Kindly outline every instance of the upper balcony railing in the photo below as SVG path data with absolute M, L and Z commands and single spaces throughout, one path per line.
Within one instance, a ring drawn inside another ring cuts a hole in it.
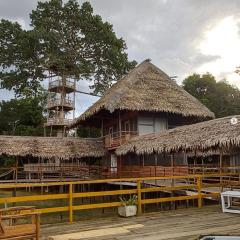
M 106 135 L 105 138 L 105 147 L 109 149 L 114 149 L 122 144 L 126 142 L 132 138 L 138 135 L 138 132 L 134 131 L 118 131 L 120 132 L 116 132 Z
M 61 79 L 58 79 L 54 80 L 50 80 L 49 83 L 49 90 L 52 90 L 64 87 L 69 89 L 70 90 L 74 90 L 76 89 L 76 85 L 75 81 L 74 81 L 67 79 L 68 80 L 64 79 L 66 80 Z
M 74 123 L 74 120 L 70 119 L 60 118 L 57 117 L 53 118 L 48 118 L 46 124 L 45 122 L 45 126 L 69 126 Z
M 54 108 L 55 107 L 62 107 L 60 106 L 70 109 L 74 109 L 75 105 L 74 107 L 74 101 L 71 99 L 66 98 L 64 99 L 59 98 L 55 98 L 53 99 L 49 99 L 47 103 L 47 108 L 50 109 Z

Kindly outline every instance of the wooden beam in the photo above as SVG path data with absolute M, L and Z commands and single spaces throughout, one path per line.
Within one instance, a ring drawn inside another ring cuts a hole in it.
M 119 109 L 118 118 L 118 122 L 119 130 L 120 144 L 121 146 L 122 140 L 122 135 L 121 122 L 121 113 Z

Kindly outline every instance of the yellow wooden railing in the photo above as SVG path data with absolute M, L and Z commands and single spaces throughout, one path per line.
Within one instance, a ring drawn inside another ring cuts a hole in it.
M 77 198 L 86 198 L 106 196 L 114 196 L 129 195 L 133 194 L 137 195 L 138 214 L 142 214 L 142 206 L 146 204 L 169 202 L 180 201 L 194 199 L 198 199 L 198 207 L 202 207 L 202 199 L 208 197 L 213 197 L 215 198 L 219 196 L 220 192 L 216 192 L 204 193 L 204 189 L 214 187 L 223 187 L 240 185 L 239 178 L 239 174 L 227 173 L 225 174 L 193 175 L 182 176 L 160 177 L 130 178 L 100 180 L 78 181 L 74 182 L 34 183 L 1 184 L 0 185 L 0 189 L 7 189 L 30 188 L 39 187 L 62 186 L 68 186 L 68 193 L 51 194 L 9 197 L 4 197 L 0 198 L 0 204 L 17 203 L 26 203 L 34 201 L 41 201 L 65 199 L 68 199 L 68 205 L 59 207 L 43 208 L 38 209 L 39 212 L 44 213 L 69 212 L 69 221 L 73 223 L 73 213 L 77 210 L 102 208 L 117 207 L 121 205 L 120 201 L 109 202 L 93 203 L 74 205 L 73 200 Z M 130 189 L 118 190 L 96 191 L 74 192 L 74 185 L 76 185 L 110 183 L 118 182 L 120 186 L 124 182 L 130 182 L 131 184 L 135 183 L 134 188 Z M 165 197 L 148 198 L 144 199 L 142 197 L 143 193 L 154 192 L 174 191 L 176 190 L 192 190 L 194 194 L 190 195 L 186 195 Z M 159 186 L 156 186 L 158 182 Z

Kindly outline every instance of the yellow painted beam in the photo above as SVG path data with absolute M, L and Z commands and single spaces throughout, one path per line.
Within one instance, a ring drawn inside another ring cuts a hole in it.
M 89 204 L 81 205 L 73 206 L 73 210 L 77 210 L 90 209 L 103 208 L 116 207 L 121 206 L 121 202 L 110 202 L 108 203 L 103 203 L 93 204 Z
M 32 187 L 51 186 L 57 186 L 73 184 L 82 184 L 80 185 L 87 184 L 96 184 L 101 183 L 120 182 L 127 182 L 125 181 L 132 182 L 136 182 L 139 180 L 141 181 L 154 180 L 183 179 L 193 179 L 199 177 L 205 178 L 206 177 L 212 177 L 229 176 L 233 176 L 237 174 L 233 173 L 223 173 L 221 174 L 212 174 L 198 175 L 200 174 L 194 175 L 177 176 L 157 177 L 152 177 L 132 178 L 128 178 L 112 179 L 108 179 L 90 180 L 86 180 L 71 182 L 65 182 L 45 183 L 29 183 L 5 184 L 0 184 L 0 189 L 19 188 Z
M 183 200 L 196 199 L 198 198 L 198 194 L 190 196 L 186 196 L 170 197 L 162 198 L 146 199 L 142 199 L 142 204 L 149 204 L 154 203 L 167 202 L 178 201 Z
M 37 209 L 38 212 L 43 213 L 51 213 L 60 212 L 64 212 L 69 210 L 69 207 L 67 206 L 65 207 L 57 207 L 47 208 Z
M 136 194 L 137 192 L 137 190 L 133 189 L 129 189 L 131 190 L 121 190 L 107 191 L 91 192 L 75 193 L 73 194 L 73 198 L 81 198 L 86 197 L 103 196 L 117 195 L 130 194 Z
M 182 185 L 171 187 L 172 186 L 168 187 L 154 187 L 144 188 L 140 190 L 143 192 L 151 192 L 166 191 L 186 189 L 195 189 L 196 187 L 197 186 L 192 184 L 190 185 Z
M 6 203 L 29 202 L 34 201 L 51 200 L 60 199 L 64 199 L 68 198 L 68 194 L 52 194 L 48 195 L 40 195 L 28 196 L 14 197 L 0 198 L 0 203 Z

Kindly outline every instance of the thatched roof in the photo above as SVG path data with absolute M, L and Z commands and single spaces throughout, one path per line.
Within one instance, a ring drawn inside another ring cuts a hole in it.
M 123 110 L 144 111 L 163 112 L 180 114 L 183 116 L 191 116 L 198 117 L 202 119 L 210 119 L 214 118 L 214 114 L 206 107 L 195 98 L 188 93 L 166 74 L 154 65 L 149 60 L 145 60 L 134 69 L 116 83 L 94 104 L 81 115 L 77 120 L 76 124 L 78 124 L 82 121 L 84 121 L 93 115 L 97 113 L 102 109 L 108 110 L 111 113 L 118 109 Z
M 158 133 L 139 136 L 132 139 L 128 142 L 119 147 L 115 152 L 119 155 L 124 155 L 130 152 L 136 152 L 137 154 L 152 153 L 170 152 L 189 151 L 204 151 L 218 149 L 227 149 L 240 146 L 240 115 L 236 116 L 238 120 L 236 125 L 231 124 L 231 116 L 223 118 L 216 119 L 195 124 L 178 127 L 174 129 L 168 130 Z
M 33 137 L 11 136 L 5 136 L 1 135 L 0 138 L 0 155 L 4 154 L 12 156 L 27 156 L 29 155 L 34 157 L 49 158 L 54 157 L 64 159 L 76 158 L 87 157 L 99 157 L 104 155 L 105 153 L 102 142 L 101 141 L 79 138 L 67 138 L 45 137 Z

